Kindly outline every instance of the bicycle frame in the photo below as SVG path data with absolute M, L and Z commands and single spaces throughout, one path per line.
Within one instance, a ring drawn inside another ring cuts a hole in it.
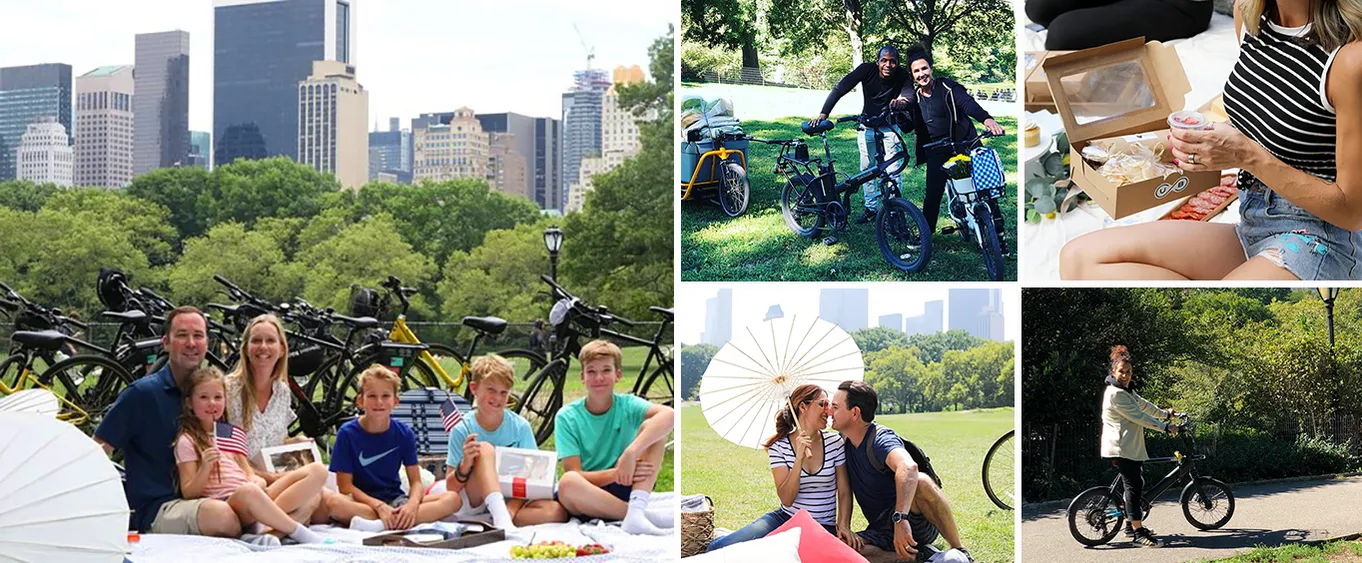
M 710 167 L 710 173 L 712 178 L 718 165 L 727 161 L 733 153 L 738 155 L 740 164 L 745 171 L 747 167 L 744 154 L 739 150 L 733 150 L 723 147 L 722 141 L 719 141 L 719 149 L 708 151 L 702 154 L 689 181 L 682 185 L 686 188 L 681 197 L 682 201 L 689 200 L 692 196 L 692 192 L 696 187 L 700 187 L 719 184 L 720 180 L 713 180 L 701 182 L 697 181 L 701 171 L 707 163 Z
M 21 348 L 10 356 L 19 355 L 23 360 L 20 365 L 20 373 L 13 388 L 7 385 L 0 378 L 0 396 L 7 396 L 19 391 L 35 387 L 45 390 L 53 394 L 62 406 L 64 412 L 58 413 L 57 418 L 77 426 L 83 424 L 89 420 L 90 416 L 88 412 L 66 399 L 63 395 L 52 391 L 49 385 L 44 385 L 33 371 L 32 367 L 35 357 L 43 357 L 51 365 L 55 363 L 52 358 L 35 350 L 26 348 Z
M 1207 459 L 1205 454 L 1182 455 L 1176 451 L 1173 457 L 1152 458 L 1146 461 L 1150 463 L 1160 463 L 1175 462 L 1176 466 L 1166 475 L 1157 482 L 1142 492 L 1143 501 L 1145 506 L 1141 507 L 1141 511 L 1147 514 L 1154 501 L 1183 479 L 1190 477 L 1191 481 L 1201 476 L 1197 471 L 1195 462 Z M 1112 483 L 1110 490 L 1118 498 L 1123 498 L 1124 489 L 1121 475 L 1118 474 Z
M 451 376 L 427 349 L 421 352 L 419 359 L 425 362 L 438 379 L 452 390 L 457 391 L 464 384 L 471 369 L 468 360 L 464 359 L 461 363 L 459 377 L 456 379 Z M 395 321 L 393 327 L 388 336 L 391 341 L 404 344 L 423 344 L 420 340 L 405 322 L 405 314 L 400 314 Z M 483 335 L 479 332 L 474 338 L 473 343 L 470 347 L 470 353 L 465 357 L 471 357 L 472 352 Z

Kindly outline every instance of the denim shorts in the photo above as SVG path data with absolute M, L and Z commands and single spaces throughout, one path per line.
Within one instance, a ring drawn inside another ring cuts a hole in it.
M 1262 255 L 1302 280 L 1349 280 L 1362 279 L 1362 269 L 1359 265 L 1359 250 L 1362 246 L 1362 233 L 1355 233 L 1328 223 L 1277 194 L 1252 175 L 1243 172 L 1238 177 L 1241 221 L 1235 228 L 1247 259 Z

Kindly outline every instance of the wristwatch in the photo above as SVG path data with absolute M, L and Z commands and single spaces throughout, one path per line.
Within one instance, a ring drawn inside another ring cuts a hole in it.
M 891 521 L 896 524 L 901 521 L 905 521 L 909 519 L 909 513 L 899 512 L 893 512 L 891 516 Z

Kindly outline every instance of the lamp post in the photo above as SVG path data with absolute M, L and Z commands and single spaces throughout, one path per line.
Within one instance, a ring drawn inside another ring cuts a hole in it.
M 1339 293 L 1340 289 L 1336 287 L 1329 288 L 1327 287 L 1320 287 L 1318 291 L 1326 307 L 1328 323 L 1328 329 L 1331 355 L 1334 349 L 1334 316 L 1333 311 L 1334 301 Z
M 563 238 L 563 232 L 556 226 L 551 226 L 544 231 L 544 241 L 550 257 L 550 276 L 556 283 L 556 271 L 559 253 Z

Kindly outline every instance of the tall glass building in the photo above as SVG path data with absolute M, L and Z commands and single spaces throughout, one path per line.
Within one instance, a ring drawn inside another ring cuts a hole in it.
M 15 158 L 17 148 L 29 124 L 40 120 L 45 117 L 53 118 L 64 127 L 71 145 L 73 126 L 73 82 L 71 65 L 55 63 L 26 66 L 0 68 L 0 181 L 16 179 L 17 170 Z
M 214 162 L 221 166 L 238 158 L 258 158 L 281 155 L 297 160 L 298 140 L 298 83 L 311 75 L 313 61 L 332 60 L 354 64 L 355 46 L 355 14 L 352 0 L 215 0 L 214 47 L 214 115 L 213 136 L 218 142 Z
M 561 172 L 560 123 L 558 119 L 531 117 L 514 113 L 477 114 L 484 130 L 488 132 L 509 133 L 514 135 L 516 151 L 525 157 L 529 196 L 543 209 L 557 208 Z
M 176 30 L 156 33 L 137 34 L 135 38 L 135 87 L 133 99 L 134 113 L 134 175 L 140 175 L 159 168 L 187 165 L 189 156 L 189 56 L 190 38 L 188 32 Z
M 191 131 L 190 134 L 189 155 L 187 165 L 192 166 L 196 166 L 208 170 L 212 170 L 212 149 L 211 132 Z
M 602 155 L 602 105 L 605 94 L 612 84 L 610 74 L 601 68 L 575 72 L 573 90 L 562 94 L 562 106 L 563 110 L 562 175 L 560 182 L 560 193 L 555 195 L 554 208 L 566 209 L 569 189 L 572 184 L 579 181 L 582 159 Z

